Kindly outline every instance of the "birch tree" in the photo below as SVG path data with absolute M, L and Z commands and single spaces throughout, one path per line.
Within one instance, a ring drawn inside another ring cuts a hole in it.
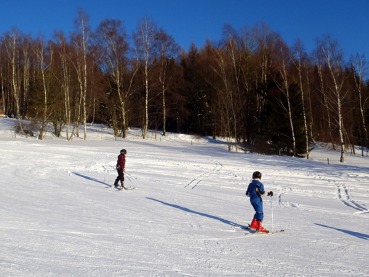
M 338 43 L 329 36 L 327 36 L 322 39 L 318 40 L 318 44 L 317 48 L 324 63 L 327 68 L 328 75 L 327 76 L 328 89 L 326 97 L 327 101 L 327 108 L 332 112 L 333 118 L 337 128 L 340 148 L 340 162 L 343 163 L 345 158 L 345 146 L 343 114 L 342 110 L 345 98 L 348 92 L 343 89 L 344 82 L 343 65 L 343 57 L 342 50 L 339 50 Z
M 42 140 L 44 136 L 45 127 L 47 126 L 48 120 L 48 116 L 49 112 L 48 108 L 49 94 L 46 76 L 46 74 L 50 66 L 52 59 L 52 52 L 51 47 L 49 52 L 47 53 L 46 49 L 45 48 L 44 41 L 40 38 L 36 45 L 35 52 L 39 68 L 39 72 L 41 79 L 43 95 L 43 102 L 42 117 L 40 130 L 38 139 Z M 48 53 L 49 55 L 50 56 L 46 57 Z
M 20 133 L 24 134 L 22 123 L 22 117 L 20 111 L 20 90 L 19 69 L 18 65 L 19 59 L 18 48 L 18 44 L 20 39 L 20 35 L 17 30 L 13 29 L 11 33 L 10 33 L 5 36 L 5 45 L 7 56 L 10 66 L 10 71 L 11 79 L 10 83 L 12 91 L 14 102 L 15 111 L 15 116 L 18 121 Z
M 255 70 L 253 62 L 253 57 L 252 52 L 255 51 L 257 45 L 256 44 L 255 37 L 252 36 L 252 32 L 246 28 L 244 28 L 240 35 L 240 64 L 240 81 L 242 89 L 243 103 L 242 107 L 243 109 L 242 113 L 243 115 L 243 122 L 241 122 L 244 127 L 242 131 L 246 143 L 250 145 L 252 144 L 252 139 L 254 135 L 253 122 L 253 112 L 256 107 L 256 101 L 255 91 L 253 90 L 254 76 L 254 72 Z
M 325 73 L 323 69 L 323 63 L 322 59 L 318 53 L 318 60 L 316 64 L 319 83 L 318 89 L 322 97 L 322 105 L 323 105 L 326 112 L 326 116 L 325 120 L 327 121 L 328 129 L 327 131 L 329 136 L 330 141 L 332 144 L 333 149 L 335 150 L 335 146 L 333 136 L 332 118 L 331 113 L 328 102 L 327 90 L 324 77 Z
M 303 51 L 301 42 L 297 42 L 296 46 L 295 47 L 295 53 L 296 57 L 292 57 L 292 61 L 293 61 L 298 74 L 298 79 L 299 87 L 301 95 L 301 99 L 303 120 L 304 131 L 305 141 L 305 147 L 306 159 L 309 159 L 309 136 L 307 120 L 307 116 L 305 104 L 305 87 L 303 79 L 304 79 L 303 76 L 305 76 L 304 71 L 307 71 L 307 66 L 305 66 L 306 56 Z
M 113 80 L 113 84 L 110 85 L 111 90 L 118 96 L 119 102 L 119 109 L 121 117 L 121 133 L 123 138 L 126 138 L 127 120 L 127 101 L 130 95 L 131 89 L 130 91 L 131 86 L 128 86 L 128 90 L 124 88 L 125 77 L 128 79 L 127 67 L 128 59 L 127 57 L 128 51 L 127 35 L 121 21 L 117 20 L 105 20 L 99 25 L 95 34 L 95 45 L 99 54 L 99 63 L 104 72 L 108 73 L 108 76 L 111 76 Z
M 71 140 L 74 135 L 70 133 L 71 115 L 71 101 L 70 97 L 71 91 L 71 70 L 72 72 L 71 66 L 69 49 L 70 47 L 67 42 L 67 40 L 63 33 L 57 33 L 56 35 L 57 43 L 59 47 L 59 51 L 58 52 L 60 64 L 61 72 L 61 80 L 60 80 L 62 88 L 64 99 L 63 103 L 64 109 L 64 121 L 66 125 L 66 136 L 67 140 Z
M 162 102 L 162 114 L 163 136 L 167 135 L 166 134 L 166 121 L 167 117 L 166 98 L 166 94 L 168 89 L 169 83 L 171 77 L 171 73 L 169 70 L 169 66 L 170 62 L 174 60 L 175 56 L 179 53 L 179 46 L 175 42 L 172 36 L 168 35 L 165 31 L 161 29 L 156 35 L 156 40 L 158 44 L 160 70 L 159 71 L 159 81 L 161 90 Z
M 5 81 L 4 69 L 5 61 L 4 63 L 3 45 L 2 40 L 0 40 L 0 85 L 2 100 L 2 109 L 4 114 L 6 114 L 7 108 L 7 100 L 5 94 L 5 89 L 4 85 Z
M 216 59 L 217 69 L 214 68 L 222 82 L 222 87 L 219 92 L 220 92 L 226 115 L 225 119 L 227 123 L 227 129 L 228 149 L 231 150 L 231 138 L 234 138 L 234 142 L 235 150 L 238 151 L 237 141 L 238 137 L 238 109 L 241 105 L 240 94 L 240 62 L 239 51 L 237 43 L 237 38 L 235 34 L 231 34 L 231 32 L 227 32 L 222 49 L 215 49 L 217 54 Z
M 254 74 L 254 89 L 257 93 L 256 92 L 255 109 L 255 121 L 254 125 L 257 133 L 261 133 L 264 128 L 264 112 L 266 100 L 267 90 L 268 92 L 269 80 L 271 79 L 273 66 L 273 51 L 274 45 L 276 38 L 276 34 L 269 29 L 265 24 L 260 27 L 252 29 L 252 35 L 255 39 L 256 44 L 256 48 L 254 52 L 254 61 L 255 65 Z M 254 145 L 257 143 L 255 139 L 253 139 L 252 144 Z
M 281 82 L 277 79 L 275 80 L 278 88 L 283 93 L 285 97 L 285 101 L 277 98 L 276 99 L 280 106 L 287 112 L 290 128 L 292 144 L 293 156 L 296 156 L 297 152 L 296 151 L 296 141 L 295 130 L 293 122 L 293 118 L 291 106 L 291 98 L 289 89 L 290 85 L 290 78 L 288 71 L 289 64 L 291 61 L 290 57 L 291 57 L 290 51 L 286 45 L 282 41 L 278 41 L 277 56 L 279 61 L 278 68 L 279 74 L 281 78 Z
M 149 80 L 150 70 L 156 53 L 155 42 L 155 37 L 157 32 L 157 28 L 153 21 L 149 20 L 148 18 L 144 18 L 137 26 L 137 30 L 134 34 L 134 41 L 136 52 L 138 58 L 143 64 L 144 81 L 145 95 L 144 113 L 143 136 L 145 140 L 147 138 L 147 134 L 149 122 L 149 106 L 150 88 L 150 84 Z
M 31 76 L 30 72 L 31 68 L 31 49 L 32 39 L 28 36 L 22 36 L 21 43 L 21 55 L 22 57 L 19 62 L 21 66 L 22 74 L 22 79 L 20 80 L 21 84 L 21 97 L 19 98 L 23 99 L 21 107 L 21 111 L 22 109 L 24 116 L 27 112 L 28 108 L 28 103 L 29 101 L 28 96 L 30 92 L 30 80 Z
M 87 14 L 83 11 L 79 9 L 77 20 L 76 18 L 75 23 L 77 30 L 74 42 L 76 47 L 78 51 L 78 60 L 76 66 L 80 90 L 80 101 L 82 109 L 82 119 L 84 127 L 84 141 L 87 137 L 87 107 L 86 103 L 87 93 L 87 45 L 90 38 L 90 29 L 88 25 L 88 18 Z
M 364 140 L 362 145 L 368 147 L 368 133 L 366 125 L 365 103 L 368 101 L 369 97 L 364 95 L 365 85 L 365 81 L 368 76 L 369 65 L 364 56 L 358 54 L 351 59 L 351 66 L 353 70 L 353 75 L 355 87 L 355 92 L 357 93 L 359 110 L 361 125 L 364 135 L 363 134 Z M 364 147 L 362 147 L 362 156 L 364 156 Z
M 222 118 L 225 124 L 221 125 L 225 127 L 225 136 L 228 141 L 228 150 L 231 150 L 231 146 L 230 139 L 234 137 L 232 125 L 234 118 L 232 114 L 233 109 L 232 102 L 231 80 L 229 80 L 228 72 L 225 55 L 221 49 L 213 47 L 213 51 L 215 51 L 215 58 L 214 65 L 210 67 L 218 78 L 219 81 L 211 80 L 212 87 L 216 90 L 220 105 L 220 109 L 219 112 L 223 115 Z

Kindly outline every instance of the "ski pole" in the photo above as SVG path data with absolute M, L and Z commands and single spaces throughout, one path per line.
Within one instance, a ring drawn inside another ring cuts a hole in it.
M 272 218 L 272 233 L 274 230 L 274 219 L 273 204 L 273 196 L 271 196 L 270 200 L 271 204 L 271 208 Z
M 126 175 L 128 179 L 131 183 L 133 183 L 131 179 L 127 173 L 126 174 Z

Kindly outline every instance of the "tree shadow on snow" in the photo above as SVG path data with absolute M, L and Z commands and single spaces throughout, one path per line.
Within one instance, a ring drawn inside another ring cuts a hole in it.
M 158 202 L 167 206 L 181 210 L 185 212 L 191 213 L 205 217 L 212 219 L 217 220 L 225 224 L 226 224 L 237 227 L 244 227 L 244 226 L 234 222 L 215 216 L 200 212 L 189 209 L 185 207 L 174 204 L 173 204 L 156 199 L 148 197 L 146 197 L 147 199 Z
M 336 228 L 321 224 L 315 223 L 315 225 L 331 229 L 345 233 L 356 237 L 361 239 L 368 240 L 369 240 L 369 235 L 357 232 L 347 230 L 343 229 Z
M 73 172 L 74 175 L 81 177 L 87 180 L 96 182 L 97 183 L 105 185 L 109 187 L 111 187 L 113 186 L 97 179 L 84 175 L 83 175 L 79 173 Z

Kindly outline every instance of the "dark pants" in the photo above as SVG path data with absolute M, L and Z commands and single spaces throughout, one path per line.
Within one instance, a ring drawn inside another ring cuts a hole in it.
M 117 186 L 119 181 L 120 181 L 122 186 L 123 186 L 124 182 L 124 174 L 122 169 L 120 168 L 118 169 L 117 170 L 118 175 L 115 181 L 114 185 Z

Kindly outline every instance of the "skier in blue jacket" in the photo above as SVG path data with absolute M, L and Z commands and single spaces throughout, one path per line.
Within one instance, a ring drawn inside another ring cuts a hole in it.
M 264 186 L 262 182 L 261 184 L 261 178 L 262 174 L 258 171 L 255 171 L 252 176 L 252 181 L 249 185 L 246 192 L 246 195 L 250 197 L 250 202 L 253 207 L 255 211 L 255 214 L 251 223 L 250 228 L 255 230 L 259 232 L 263 232 L 268 233 L 269 231 L 262 226 L 262 222 L 264 217 L 263 210 L 263 204 L 262 197 L 265 193 Z M 271 191 L 267 193 L 267 196 L 273 196 L 273 192 Z

